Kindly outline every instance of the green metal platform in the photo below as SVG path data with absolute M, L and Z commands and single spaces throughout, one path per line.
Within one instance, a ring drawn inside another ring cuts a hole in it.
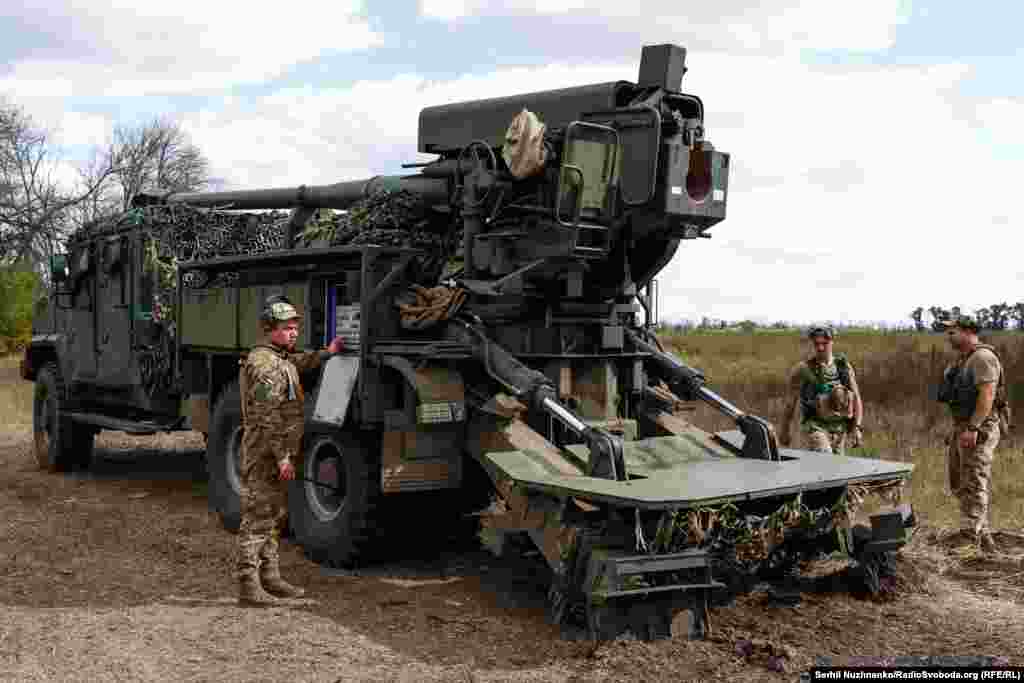
M 856 457 L 830 455 L 794 449 L 783 449 L 781 462 L 740 458 L 724 445 L 716 444 L 712 436 L 695 433 L 624 442 L 624 454 L 629 481 L 616 481 L 579 475 L 570 475 L 557 471 L 541 455 L 524 450 L 487 453 L 483 456 L 488 467 L 494 468 L 526 489 L 560 496 L 567 495 L 594 501 L 644 509 L 682 509 L 832 488 L 849 484 L 904 478 L 910 475 L 913 464 Z M 581 444 L 566 447 L 570 454 L 581 463 L 587 463 L 588 449 Z M 729 433 L 717 436 L 731 442 Z

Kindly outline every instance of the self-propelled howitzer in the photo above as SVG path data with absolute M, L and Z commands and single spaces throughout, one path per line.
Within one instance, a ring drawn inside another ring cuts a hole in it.
M 209 432 L 210 498 L 229 528 L 238 523 L 237 449 L 239 430 L 238 360 L 256 340 L 258 311 L 266 295 L 283 292 L 304 312 L 304 346 L 315 349 L 339 333 L 349 339 L 348 350 L 305 381 L 310 403 L 301 476 L 289 493 L 289 518 L 297 541 L 316 561 L 347 566 L 364 560 L 388 535 L 380 511 L 407 492 L 441 491 L 446 509 L 471 504 L 492 537 L 526 534 L 552 569 L 551 616 L 602 638 L 630 631 L 642 639 L 669 635 L 674 613 L 687 610 L 686 633 L 701 636 L 714 597 L 748 581 L 735 582 L 737 546 L 753 542 L 760 554 L 744 571 L 757 576 L 838 543 L 869 565 L 902 543 L 903 518 L 899 513 L 855 539 L 844 525 L 848 486 L 894 485 L 910 474 L 909 464 L 779 450 L 770 424 L 717 396 L 702 373 L 657 346 L 650 283 L 686 240 L 702 237 L 726 215 L 729 157 L 705 139 L 702 100 L 681 91 L 685 52 L 674 45 L 644 47 L 638 79 L 425 108 L 419 115 L 418 152 L 437 156 L 408 174 L 293 188 L 142 196 L 136 204 L 236 211 L 291 209 L 283 249 L 178 263 L 171 389 L 186 425 Z M 351 225 L 382 197 L 413 197 L 423 206 L 415 227 L 436 233 L 437 254 L 381 241 L 372 230 L 342 245 L 309 243 L 307 227 L 318 209 L 352 210 Z M 712 435 L 686 418 L 697 400 L 733 418 L 737 430 Z M 83 396 L 72 418 L 83 424 L 114 424 Z M 784 531 L 783 520 L 808 522 L 796 537 Z M 763 546 L 736 534 L 762 532 Z

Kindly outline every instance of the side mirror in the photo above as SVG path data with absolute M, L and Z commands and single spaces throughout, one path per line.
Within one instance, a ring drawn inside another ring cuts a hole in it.
M 68 279 L 70 274 L 67 262 L 67 254 L 54 254 L 50 260 L 50 271 L 52 282 L 56 284 L 64 282 Z

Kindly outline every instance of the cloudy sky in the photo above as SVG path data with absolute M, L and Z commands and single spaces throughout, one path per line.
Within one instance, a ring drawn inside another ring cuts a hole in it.
M 401 172 L 400 163 L 426 159 L 415 153 L 418 110 L 429 105 L 621 79 L 636 80 L 641 45 L 673 42 L 689 49 L 683 89 L 705 100 L 707 134 L 717 149 L 732 153 L 728 218 L 713 229 L 714 239 L 686 243 L 660 277 L 662 318 L 904 322 L 914 306 L 936 304 L 971 309 L 1003 300 L 1024 301 L 1019 183 L 1024 175 L 1024 60 L 1019 35 L 1024 6 L 1004 0 L 904 0 L 723 0 L 697 3 L 653 0 L 409 0 L 278 3 L 122 0 L 38 0 L 0 6 L 0 93 L 58 131 L 71 161 L 106 139 L 113 124 L 170 115 L 181 121 L 230 188 L 317 184 Z

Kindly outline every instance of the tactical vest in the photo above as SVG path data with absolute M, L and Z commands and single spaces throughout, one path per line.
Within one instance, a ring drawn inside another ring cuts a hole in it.
M 829 381 L 825 375 L 823 366 L 813 358 L 802 363 L 801 373 L 800 400 L 802 412 L 802 422 L 815 418 L 817 413 L 817 399 L 819 395 L 831 393 L 837 381 Z M 850 366 L 844 354 L 835 354 L 833 358 L 836 367 L 838 383 L 847 389 L 852 391 L 852 385 L 850 377 Z
M 950 376 L 949 399 L 948 403 L 954 419 L 960 422 L 967 422 L 974 413 L 979 393 L 973 372 L 967 369 L 967 362 L 978 349 L 987 349 L 995 355 L 1000 365 L 1000 372 L 996 388 L 992 410 L 984 422 L 997 421 L 1004 436 L 1011 428 L 1010 410 L 1007 398 L 1002 362 L 993 346 L 986 344 L 978 344 L 970 354 L 958 360 L 951 370 Z

